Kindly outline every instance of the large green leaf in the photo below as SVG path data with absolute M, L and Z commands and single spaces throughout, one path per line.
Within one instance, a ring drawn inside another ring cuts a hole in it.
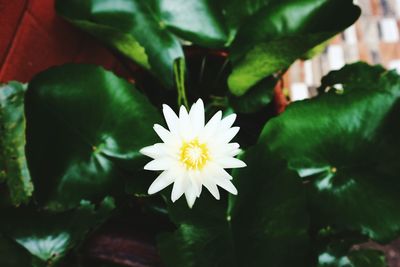
M 47 70 L 35 77 L 29 85 L 26 97 L 27 135 L 27 153 L 28 161 L 36 191 L 35 195 L 40 204 L 46 204 L 52 208 L 69 208 L 75 206 L 83 199 L 98 200 L 109 194 L 122 192 L 124 185 L 123 174 L 127 171 L 133 172 L 142 168 L 144 158 L 139 152 L 140 148 L 155 143 L 156 139 L 152 127 L 155 122 L 160 121 L 159 113 L 142 94 L 137 91 L 134 86 L 99 67 L 87 65 L 66 65 Z M 141 179 L 134 175 L 131 179 Z
M 24 97 L 26 86 L 16 82 L 12 82 L 0 86 L 0 181 L 6 180 L 9 189 L 11 201 L 14 205 L 18 205 L 22 203 L 26 203 L 29 199 L 33 191 L 33 187 L 25 156 L 25 127 L 24 104 Z
M 233 94 L 242 95 L 252 86 L 265 77 L 287 67 L 311 49 L 353 24 L 360 14 L 360 9 L 348 0 L 287 0 L 285 1 L 275 1 L 260 9 L 241 26 L 232 45 L 231 59 L 234 67 L 233 71 L 228 81 Z M 340 14 L 333 21 L 332 14 Z
M 306 266 L 306 259 L 308 252 L 308 216 L 306 211 L 305 196 L 300 182 L 295 173 L 287 169 L 285 162 L 275 158 L 262 145 L 248 151 L 243 159 L 249 166 L 234 173 L 235 178 L 234 182 L 238 189 L 238 196 L 227 199 L 224 194 L 222 200 L 217 201 L 204 192 L 192 209 L 187 208 L 186 203 L 182 200 L 170 205 L 169 211 L 172 219 L 180 227 L 175 233 L 161 236 L 159 243 L 160 252 L 167 266 L 270 266 Z
M 275 152 L 288 159 L 291 168 L 295 169 L 308 180 L 310 204 L 316 224 L 329 225 L 343 229 L 356 230 L 377 241 L 387 241 L 397 236 L 400 232 L 400 214 L 398 210 L 400 203 L 400 181 L 399 177 L 400 169 L 398 152 L 400 148 L 400 130 L 398 119 L 400 112 L 400 78 L 395 72 L 386 72 L 379 75 L 379 78 L 365 88 L 350 87 L 343 83 L 344 92 L 324 94 L 314 99 L 294 103 L 280 116 L 267 123 L 259 141 L 266 144 Z M 376 67 L 371 67 L 358 74 L 364 79 L 376 74 Z M 340 76 L 352 77 L 346 66 Z
M 107 44 L 151 71 L 168 87 L 173 87 L 173 74 L 172 70 L 174 60 L 183 56 L 182 48 L 178 37 L 194 42 L 201 45 L 213 47 L 218 46 L 223 46 L 227 39 L 227 35 L 220 10 L 209 0 L 181 0 L 177 1 L 165 0 L 152 0 L 148 1 L 130 0 L 100 0 L 88 1 L 72 0 L 70 1 L 56 1 L 56 6 L 58 13 L 75 25 L 95 36 Z
M 30 208 L 24 208 L 5 210 L 2 211 L 2 219 L 0 222 L 0 232 L 12 239 L 18 244 L 26 249 L 32 256 L 32 258 L 38 258 L 48 266 L 52 266 L 65 256 L 67 252 L 75 247 L 83 240 L 90 230 L 102 223 L 105 219 L 109 217 L 111 212 L 115 207 L 113 198 L 106 197 L 98 208 L 86 201 L 82 201 L 80 205 L 77 209 L 60 213 L 51 213 L 43 211 L 37 211 Z

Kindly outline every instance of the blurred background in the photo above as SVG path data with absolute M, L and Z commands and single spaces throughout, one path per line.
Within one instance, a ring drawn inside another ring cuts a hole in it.
M 362 14 L 357 23 L 346 30 L 346 31 L 332 39 L 329 44 L 321 54 L 310 60 L 300 61 L 300 60 L 293 64 L 284 78 L 285 86 L 289 91 L 290 98 L 294 101 L 310 97 L 316 94 L 315 89 L 319 86 L 321 78 L 330 71 L 339 69 L 346 64 L 361 60 L 373 64 L 380 64 L 389 69 L 396 69 L 400 74 L 400 37 L 399 33 L 400 19 L 400 0 L 354 0 L 362 8 Z M 331 14 L 333 19 L 341 14 Z

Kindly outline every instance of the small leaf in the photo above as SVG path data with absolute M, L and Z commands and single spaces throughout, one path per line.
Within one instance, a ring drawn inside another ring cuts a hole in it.
M 68 251 L 75 247 L 83 240 L 90 230 L 102 223 L 110 214 L 115 207 L 114 199 L 107 197 L 96 210 L 94 205 L 86 201 L 82 201 L 80 205 L 77 209 L 60 213 L 51 213 L 44 211 L 36 211 L 31 208 L 24 208 L 5 210 L 3 212 L 4 217 L 0 223 L 2 233 L 12 239 L 27 250 L 32 256 L 37 258 L 46 263 L 46 266 L 52 266 L 65 256 Z
M 348 251 L 349 249 L 342 250 L 342 248 L 337 248 L 341 244 L 331 244 L 328 249 L 320 254 L 318 258 L 318 263 L 317 267 L 387 267 L 386 259 L 384 253 L 380 251 L 375 250 L 367 249 L 354 250 Z
M 50 69 L 35 77 L 29 85 L 26 97 L 27 131 L 27 153 L 28 161 L 36 191 L 36 197 L 39 203 L 54 209 L 66 209 L 74 207 L 80 203 L 81 199 L 98 200 L 109 194 L 121 194 L 124 189 L 124 178 L 129 175 L 130 179 L 141 179 L 135 173 L 143 168 L 144 158 L 139 152 L 142 147 L 155 143 L 156 139 L 152 129 L 154 123 L 161 120 L 158 112 L 143 95 L 136 90 L 134 86 L 99 67 L 84 65 L 66 65 Z
M 0 181 L 6 181 L 9 189 L 11 201 L 13 205 L 19 205 L 23 203 L 27 203 L 33 192 L 33 187 L 25 156 L 25 127 L 24 104 L 24 97 L 26 86 L 17 82 L 9 82 L 11 83 L 0 86 Z
M 344 66 L 341 70 L 335 71 L 330 72 L 324 77 L 322 79 L 320 88 L 318 88 L 319 93 L 324 93 L 328 92 L 333 88 L 336 93 L 345 93 L 349 90 L 353 90 L 357 89 L 364 90 L 379 90 L 379 83 L 377 82 L 386 71 L 381 65 L 371 66 L 366 63 L 362 62 L 356 62 L 358 63 L 351 64 Z

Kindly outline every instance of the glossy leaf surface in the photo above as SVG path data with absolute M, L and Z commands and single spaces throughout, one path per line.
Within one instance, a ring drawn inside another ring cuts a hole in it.
M 289 66 L 298 58 L 302 57 L 306 52 L 340 32 L 355 22 L 360 14 L 360 9 L 349 0 L 339 0 L 335 1 L 325 0 L 297 0 L 293 1 L 275 1 L 262 8 L 246 21 L 240 28 L 232 46 L 231 58 L 234 68 L 228 82 L 232 93 L 239 96 L 244 94 L 249 88 L 265 77 Z M 333 21 L 332 14 L 341 14 Z
M 97 0 L 86 3 L 76 0 L 72 1 L 56 1 L 58 13 L 77 26 L 95 36 L 153 73 L 168 87 L 173 88 L 173 61 L 184 56 L 178 37 L 201 45 L 213 47 L 222 46 L 226 42 L 227 36 L 222 16 L 221 11 L 214 6 L 211 1 L 205 0 L 174 1 L 166 0 L 138 1 L 116 0 Z
M 223 47 L 227 40 L 227 31 L 222 13 L 218 6 L 218 2 L 211 0 L 151 0 L 152 4 L 159 15 L 162 22 L 165 23 L 166 29 L 170 31 L 182 39 L 187 40 L 201 46 L 210 47 Z
M 297 170 L 299 174 L 309 181 L 309 197 L 316 224 L 333 226 L 341 229 L 356 230 L 378 241 L 387 241 L 397 236 L 400 230 L 400 215 L 398 211 L 400 183 L 398 175 L 400 170 L 397 157 L 400 146 L 399 136 L 400 128 L 397 122 L 400 112 L 399 98 L 400 94 L 400 78 L 395 72 L 383 72 L 375 82 L 365 87 L 354 86 L 343 84 L 344 90 L 322 95 L 314 99 L 294 103 L 280 116 L 267 123 L 263 131 L 260 141 L 288 160 L 290 167 Z M 376 67 L 365 68 L 358 78 L 367 78 L 376 74 Z M 340 76 L 352 77 L 346 66 Z
M 7 215 L 0 223 L 2 233 L 6 236 L 12 239 L 18 244 L 26 249 L 31 254 L 33 258 L 37 258 L 46 263 L 46 266 L 51 266 L 59 261 L 70 250 L 79 244 L 83 240 L 90 230 L 102 223 L 105 219 L 109 217 L 111 211 L 115 208 L 114 201 L 112 198 L 106 198 L 96 210 L 94 205 L 83 200 L 77 209 L 60 213 L 51 213 L 42 211 L 38 211 L 28 208 L 6 210 L 3 214 Z
M 26 97 L 27 131 L 27 157 L 36 190 L 36 197 L 39 202 L 55 209 L 59 208 L 63 209 L 76 206 L 83 199 L 98 200 L 109 194 L 116 194 L 123 191 L 124 183 L 123 177 L 126 170 L 134 172 L 142 168 L 143 157 L 138 151 L 144 146 L 155 143 L 156 139 L 152 129 L 153 124 L 160 120 L 159 113 L 134 86 L 99 67 L 87 65 L 66 65 L 59 67 L 53 68 L 35 77 L 29 85 Z M 131 179 L 140 179 L 131 173 Z

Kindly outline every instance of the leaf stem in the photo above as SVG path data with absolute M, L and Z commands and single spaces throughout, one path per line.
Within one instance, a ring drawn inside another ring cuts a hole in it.
M 184 105 L 188 110 L 189 108 L 188 101 L 187 99 L 185 87 L 185 70 L 186 72 L 185 66 L 185 62 L 184 58 L 177 58 L 174 62 L 173 69 L 176 87 L 177 89 L 178 96 L 177 103 L 178 101 L 178 106 Z

